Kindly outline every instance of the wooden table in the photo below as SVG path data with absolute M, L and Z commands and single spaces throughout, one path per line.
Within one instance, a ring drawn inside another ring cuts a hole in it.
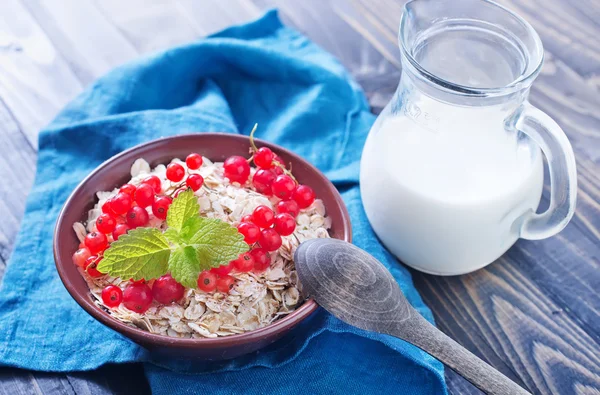
M 473 274 L 454 277 L 439 277 L 413 272 L 415 283 L 434 314 L 440 329 L 534 393 L 600 394 L 600 93 L 600 2 L 596 0 L 504 0 L 500 2 L 525 17 L 541 35 L 546 51 L 546 63 L 531 92 L 531 102 L 548 113 L 563 127 L 576 151 L 579 187 L 577 212 L 568 227 L 560 234 L 545 241 L 521 241 L 497 262 Z M 374 112 L 381 110 L 396 87 L 401 72 L 396 35 L 403 0 L 298 1 L 258 0 L 153 0 L 74 0 L 52 1 L 30 0 L 1 0 L 0 5 L 0 196 L 0 277 L 9 258 L 24 209 L 25 198 L 33 181 L 36 158 L 37 134 L 68 101 L 108 70 L 142 54 L 183 43 L 234 24 L 258 17 L 266 8 L 279 7 L 284 22 L 297 28 L 340 59 L 366 91 Z M 107 366 L 95 372 L 68 374 L 37 373 L 5 368 L 0 370 L 0 394 L 31 393 L 107 393 L 148 391 L 140 366 Z M 478 392 L 453 374 L 446 372 L 451 393 L 458 394 Z M 131 379 L 123 383 L 114 378 L 116 371 Z

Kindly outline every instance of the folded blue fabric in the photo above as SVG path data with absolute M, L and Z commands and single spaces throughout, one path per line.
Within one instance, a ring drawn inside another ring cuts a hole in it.
M 210 391 L 214 394 L 243 392 L 248 393 L 346 393 L 379 391 L 412 394 L 446 393 L 442 364 L 420 350 L 397 339 L 356 329 L 337 320 L 321 309 L 280 341 L 261 351 L 231 361 L 204 363 L 176 360 L 155 359 L 145 350 L 95 321 L 72 300 L 62 285 L 54 267 L 51 247 L 53 226 L 60 208 L 72 190 L 92 169 L 111 156 L 134 145 L 159 137 L 192 132 L 218 131 L 232 133 L 248 133 L 255 121 L 260 125 L 257 136 L 289 148 L 307 159 L 328 175 L 341 192 L 351 214 L 355 244 L 371 253 L 388 267 L 415 308 L 428 319 L 433 318 L 413 286 L 409 273 L 379 243 L 368 224 L 362 208 L 358 185 L 358 168 L 361 150 L 374 116 L 370 113 L 364 94 L 336 60 L 297 32 L 281 25 L 276 13 L 271 11 L 256 22 L 228 29 L 211 37 L 124 65 L 103 77 L 66 107 L 40 135 L 38 167 L 35 184 L 29 196 L 20 234 L 0 291 L 0 364 L 45 371 L 89 370 L 110 362 L 152 361 L 145 367 L 154 393 Z

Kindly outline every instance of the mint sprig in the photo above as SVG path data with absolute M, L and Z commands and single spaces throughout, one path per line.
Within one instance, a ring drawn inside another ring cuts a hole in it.
M 143 278 L 147 280 L 159 277 L 170 271 L 173 278 L 186 287 L 194 288 L 200 272 L 229 262 L 248 250 L 248 246 L 236 228 L 221 220 L 201 217 L 197 200 L 192 191 L 188 190 L 178 195 L 169 208 L 167 216 L 167 228 L 164 233 L 154 228 L 138 228 L 123 235 L 106 250 L 97 268 L 100 272 L 127 279 L 139 280 Z

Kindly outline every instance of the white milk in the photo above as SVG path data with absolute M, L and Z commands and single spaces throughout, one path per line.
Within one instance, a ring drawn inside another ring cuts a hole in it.
M 366 213 L 376 233 L 389 250 L 405 263 L 420 270 L 436 274 L 462 274 L 483 267 L 501 256 L 519 237 L 519 228 L 524 216 L 535 211 L 540 200 L 543 183 L 543 162 L 538 148 L 525 135 L 504 131 L 503 124 L 509 110 L 498 106 L 476 107 L 463 107 L 451 106 L 432 100 L 411 103 L 400 110 L 402 115 L 390 115 L 390 105 L 384 110 L 388 114 L 381 114 L 372 129 L 365 145 L 361 162 L 361 193 Z

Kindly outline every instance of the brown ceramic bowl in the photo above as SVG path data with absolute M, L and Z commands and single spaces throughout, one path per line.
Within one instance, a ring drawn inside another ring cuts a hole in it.
M 291 314 L 265 327 L 250 332 L 220 338 L 190 339 L 172 338 L 151 333 L 121 323 L 95 305 L 86 283 L 71 260 L 72 254 L 77 250 L 79 242 L 72 229 L 72 223 L 86 219 L 87 212 L 95 203 L 95 193 L 100 190 L 110 190 L 129 181 L 130 168 L 135 159 L 144 158 L 153 166 L 168 162 L 175 157 L 183 158 L 192 152 L 197 152 L 214 161 L 222 161 L 232 155 L 248 156 L 249 140 L 246 136 L 216 133 L 199 133 L 159 139 L 135 147 L 121 153 L 106 161 L 81 182 L 67 200 L 59 215 L 55 230 L 53 244 L 55 261 L 60 277 L 68 291 L 81 307 L 96 319 L 149 350 L 174 356 L 191 357 L 212 360 L 233 358 L 262 348 L 278 339 L 317 309 L 317 304 L 312 300 L 307 301 Z M 351 228 L 349 215 L 340 195 L 330 181 L 316 168 L 297 155 L 283 148 L 257 139 L 257 145 L 269 147 L 287 163 L 292 163 L 294 174 L 299 182 L 311 186 L 319 198 L 323 200 L 328 215 L 332 220 L 331 237 L 351 242 Z

